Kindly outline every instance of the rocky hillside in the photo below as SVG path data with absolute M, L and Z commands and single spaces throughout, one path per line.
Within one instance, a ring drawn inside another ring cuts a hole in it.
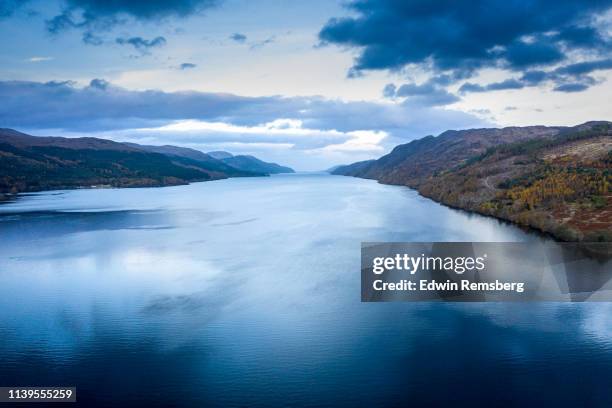
M 416 189 L 423 195 L 448 205 L 497 217 L 547 232 L 562 240 L 577 241 L 610 241 L 612 237 L 612 196 L 610 191 L 612 160 L 612 127 L 610 122 L 589 122 L 575 127 L 546 127 L 542 126 L 448 131 L 436 137 L 430 136 L 397 147 L 390 153 L 377 160 L 357 163 L 336 169 L 335 174 L 375 179 L 383 183 L 409 186 Z

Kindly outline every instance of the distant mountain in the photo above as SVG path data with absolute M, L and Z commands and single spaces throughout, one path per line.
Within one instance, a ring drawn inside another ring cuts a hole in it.
M 237 155 L 224 151 L 215 151 L 206 153 L 193 149 L 168 145 L 162 146 L 155 146 L 141 145 L 130 143 L 125 143 L 126 145 L 149 151 L 166 155 L 170 157 L 180 157 L 195 160 L 201 163 L 206 163 L 212 165 L 217 170 L 221 170 L 231 176 L 237 173 L 254 173 L 258 175 L 265 175 L 283 173 L 294 173 L 293 169 L 273 163 L 265 162 L 253 156 Z
M 237 169 L 253 172 L 260 172 L 270 174 L 291 173 L 296 172 L 291 168 L 279 165 L 275 163 L 265 162 L 253 156 L 247 155 L 238 155 L 222 159 L 223 162 Z
M 332 173 L 336 170 L 342 167 L 344 167 L 344 165 L 335 165 L 337 166 L 333 166 L 325 170 L 323 171 L 331 174 Z
M 198 150 L 187 148 L 169 145 L 160 146 L 142 145 L 131 143 L 123 143 L 126 145 L 150 152 L 162 154 L 176 160 L 185 159 L 195 161 L 199 167 L 213 171 L 224 173 L 229 176 L 257 175 L 262 176 L 267 175 L 267 172 L 261 171 L 251 171 L 238 169 L 226 163 Z
M 333 174 L 375 179 L 382 183 L 404 185 L 417 189 L 421 194 L 450 206 L 482 213 L 548 232 L 560 239 L 571 241 L 612 241 L 612 122 L 589 122 L 574 127 L 551 127 L 539 126 L 447 131 L 436 137 L 430 136 L 398 146 L 380 159 L 356 163 L 336 169 Z
M 221 160 L 233 157 L 234 155 L 228 152 L 224 151 L 214 151 L 206 153 L 210 156 L 216 159 Z
M 158 153 L 156 147 L 120 143 L 102 139 L 88 138 L 36 137 L 10 129 L 0 129 L 0 193 L 97 186 L 131 187 L 142 186 L 158 186 L 182 184 L 194 181 L 204 181 L 239 176 L 256 176 L 265 174 L 240 170 L 205 155 L 196 157 L 194 151 L 164 145 Z
M 263 161 L 253 156 L 247 155 L 234 155 L 231 153 L 224 151 L 213 151 L 206 154 L 225 163 L 235 168 L 245 171 L 259 172 L 269 174 L 294 173 L 295 171 L 291 168 L 268 162 Z
M 225 151 L 213 151 L 206 153 L 212 157 L 221 160 L 225 163 L 240 170 L 258 172 L 270 174 L 291 173 L 296 172 L 291 168 L 268 162 L 263 161 L 253 156 L 247 155 L 234 155 Z
M 365 178 L 373 178 L 366 176 L 367 172 L 376 161 L 377 160 L 366 160 L 357 162 L 347 165 L 341 165 L 337 166 L 329 171 L 332 175 L 341 175 L 358 177 Z

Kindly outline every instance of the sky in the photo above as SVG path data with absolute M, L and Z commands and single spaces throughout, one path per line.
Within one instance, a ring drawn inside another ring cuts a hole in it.
M 449 129 L 538 125 L 574 125 L 593 120 L 612 120 L 612 0 L 493 0 L 481 1 L 425 0 L 289 1 L 189 0 L 0 0 L 0 125 L 39 136 L 96 137 L 146 144 L 171 144 L 206 151 L 225 150 L 238 154 L 251 154 L 302 170 L 317 170 L 381 156 L 399 144 Z

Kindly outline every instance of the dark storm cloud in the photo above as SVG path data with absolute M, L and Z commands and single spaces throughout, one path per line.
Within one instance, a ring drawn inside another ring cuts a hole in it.
M 147 52 L 147 50 L 151 48 L 160 47 L 166 44 L 166 40 L 163 36 L 158 36 L 158 37 L 148 40 L 141 37 L 129 37 L 131 38 L 122 37 L 115 39 L 116 43 L 122 45 L 131 45 L 136 49 L 142 52 Z
M 557 63 L 563 60 L 564 56 L 560 49 L 559 45 L 549 41 L 539 41 L 531 43 L 521 41 L 517 41 L 508 45 L 504 51 L 500 53 L 500 58 L 505 58 L 511 68 L 518 70 L 534 66 L 549 65 Z
M 347 5 L 356 16 L 330 19 L 320 31 L 319 37 L 322 42 L 359 49 L 359 53 L 354 62 L 353 70 L 399 70 L 410 64 L 433 65 L 434 70 L 454 72 L 466 76 L 481 68 L 496 67 L 522 71 L 539 66 L 548 66 L 566 61 L 569 51 L 587 51 L 591 53 L 602 53 L 609 48 L 609 42 L 594 24 L 594 16 L 600 15 L 610 9 L 612 0 L 572 0 L 560 2 L 555 0 L 477 0 L 469 3 L 449 0 L 356 0 Z
M 182 70 L 192 69 L 197 67 L 197 65 L 192 63 L 182 63 L 181 65 L 180 63 L 179 69 Z
M 591 47 L 604 47 L 608 46 L 607 42 L 601 34 L 595 28 L 586 26 L 569 26 L 555 36 L 558 39 L 566 42 L 572 45 Z
M 231 35 L 230 36 L 229 38 L 234 41 L 239 43 L 243 43 L 247 40 L 247 36 L 243 34 L 239 33 L 235 33 Z

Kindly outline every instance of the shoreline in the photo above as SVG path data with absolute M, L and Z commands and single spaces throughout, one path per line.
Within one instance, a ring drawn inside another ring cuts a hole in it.
M 378 184 L 405 187 L 418 193 L 418 195 L 429 200 L 445 207 L 464 212 L 471 215 L 473 214 L 494 219 L 498 221 L 518 228 L 524 231 L 537 234 L 543 237 L 549 238 L 557 242 L 567 242 L 580 244 L 584 244 L 583 248 L 589 252 L 598 255 L 611 255 L 609 254 L 602 254 L 601 252 L 588 250 L 588 244 L 599 243 L 605 243 L 610 241 L 597 241 L 575 240 L 566 239 L 553 231 L 547 230 L 540 228 L 536 225 L 520 223 L 508 218 L 480 211 L 476 209 L 467 208 L 453 205 L 442 200 L 439 200 L 434 197 L 423 194 L 418 188 L 403 184 L 384 183 L 376 179 L 354 176 L 339 175 L 346 177 L 352 177 L 376 181 Z
M 64 190 L 92 190 L 115 189 L 151 188 L 158 188 L 182 186 L 189 185 L 193 183 L 210 182 L 238 178 L 263 177 L 270 177 L 270 175 L 267 174 L 263 175 L 249 175 L 229 177 L 224 177 L 209 179 L 199 179 L 182 182 L 172 183 L 155 183 L 151 184 L 145 183 L 140 184 L 118 185 L 107 184 L 89 185 L 60 185 L 47 188 L 37 188 L 19 191 L 14 193 L 0 192 L 0 204 L 8 201 L 12 201 L 21 194 L 25 194 L 45 192 Z

